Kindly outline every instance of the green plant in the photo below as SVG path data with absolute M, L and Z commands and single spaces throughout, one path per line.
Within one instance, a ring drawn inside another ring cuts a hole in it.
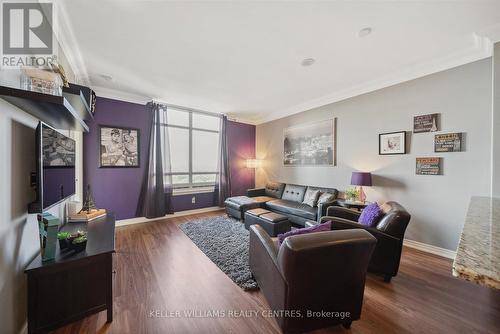
M 71 234 L 68 232 L 59 232 L 57 235 L 58 240 L 64 240 L 69 238 Z
M 84 242 L 88 240 L 87 239 L 86 235 L 81 235 L 83 236 L 78 237 L 73 240 L 73 244 L 79 244 Z
M 359 190 L 355 188 L 352 188 L 345 191 L 345 196 L 347 200 L 352 200 L 352 201 L 357 199 L 359 195 Z

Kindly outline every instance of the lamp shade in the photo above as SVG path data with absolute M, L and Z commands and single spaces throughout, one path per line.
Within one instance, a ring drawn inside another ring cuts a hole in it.
M 254 159 L 247 159 L 246 162 L 246 167 L 249 168 L 260 168 L 262 165 L 262 160 Z
M 368 186 L 372 186 L 372 180 L 371 173 L 367 172 L 352 172 L 351 183 L 351 185 Z

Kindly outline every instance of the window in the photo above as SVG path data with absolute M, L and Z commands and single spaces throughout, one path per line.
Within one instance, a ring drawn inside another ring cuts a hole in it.
M 169 144 L 171 164 L 171 172 L 165 175 L 171 175 L 173 187 L 178 189 L 185 188 L 213 187 L 216 181 L 218 172 L 219 139 L 220 117 L 215 115 L 208 114 L 177 108 L 167 107 L 167 119 L 160 119 L 162 125 L 168 127 Z

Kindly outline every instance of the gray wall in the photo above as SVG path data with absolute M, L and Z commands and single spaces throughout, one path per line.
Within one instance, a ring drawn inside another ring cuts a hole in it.
M 0 98 L 0 155 L 2 159 L 0 166 L 0 177 L 2 181 L 0 189 L 0 334 L 7 334 L 18 333 L 24 330 L 26 325 L 26 278 L 24 272 L 25 266 L 39 253 L 39 240 L 36 215 L 27 213 L 27 205 L 35 199 L 35 194 L 30 185 L 30 173 L 35 170 L 35 130 L 38 120 Z M 77 140 L 77 175 L 81 175 L 81 133 L 63 132 Z M 57 217 L 64 218 L 65 203 L 61 203 L 48 211 Z M 77 183 L 77 195 L 73 199 L 81 198 L 81 182 Z
M 491 176 L 491 59 L 486 59 L 380 90 L 266 123 L 257 126 L 257 157 L 264 160 L 264 166 L 256 172 L 256 184 L 261 187 L 268 179 L 294 183 L 333 187 L 343 190 L 350 187 L 350 178 L 352 170 L 369 171 L 374 174 L 374 186 L 365 190 L 369 201 L 397 200 L 413 215 L 405 237 L 413 240 L 452 250 L 456 249 L 471 195 L 489 195 Z M 337 117 L 337 167 L 284 167 L 282 163 L 283 139 L 283 129 L 287 127 Z M 438 154 L 433 153 L 433 133 L 409 134 L 409 154 L 398 156 L 378 156 L 378 133 L 412 130 L 413 115 L 441 113 L 441 132 L 466 132 L 466 152 Z M 443 176 L 415 176 L 415 157 L 442 156 L 444 172 Z
M 492 196 L 496 197 L 500 197 L 500 41 L 494 45 L 493 54 L 493 101 L 492 114 L 493 112 L 492 123 L 493 144 L 492 151 L 492 165 L 493 169 L 492 178 Z

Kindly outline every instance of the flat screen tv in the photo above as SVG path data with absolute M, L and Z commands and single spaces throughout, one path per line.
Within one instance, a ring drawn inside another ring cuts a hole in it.
M 69 197 L 75 194 L 76 181 L 75 170 L 75 141 L 42 122 L 40 122 L 36 130 L 37 154 L 37 170 L 36 177 L 37 199 L 37 211 L 41 212 L 51 207 Z

